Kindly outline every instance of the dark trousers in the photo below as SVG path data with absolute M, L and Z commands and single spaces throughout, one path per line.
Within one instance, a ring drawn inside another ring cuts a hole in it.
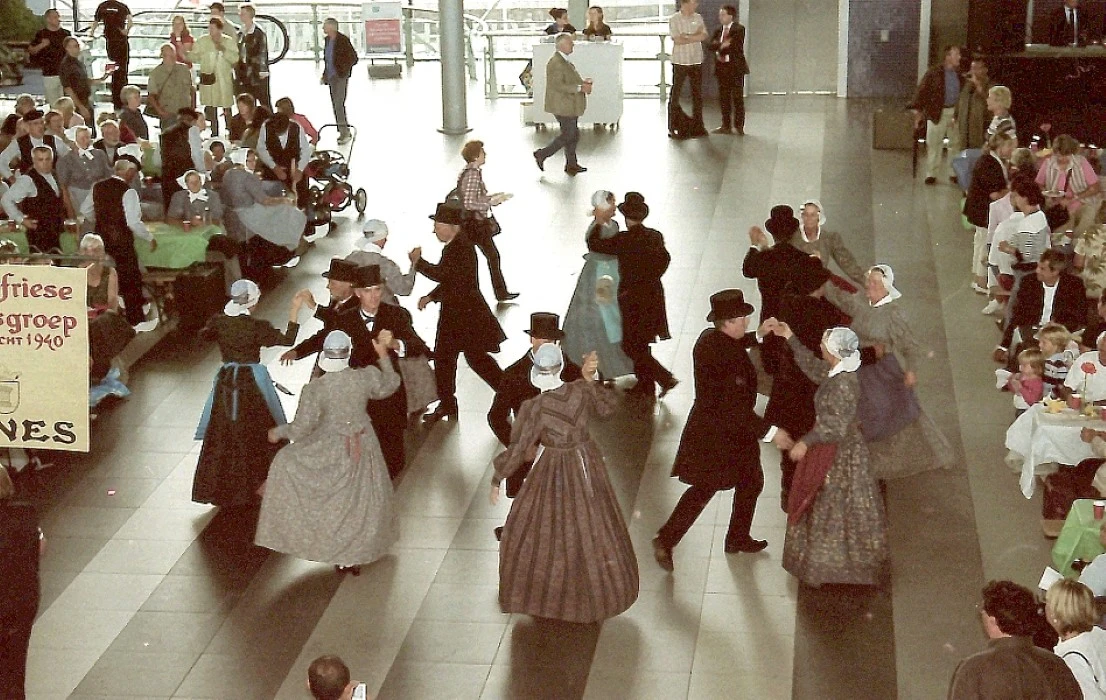
M 633 364 L 634 373 L 638 381 L 638 387 L 644 389 L 655 386 L 658 382 L 663 385 L 670 384 L 674 378 L 671 372 L 660 364 L 652 355 L 649 342 L 628 340 L 622 341 L 622 349 L 631 360 Z
M 494 294 L 497 300 L 503 300 L 509 293 L 502 270 L 501 257 L 491 231 L 492 220 L 482 217 L 471 217 L 465 219 L 465 228 L 474 244 L 483 254 L 486 259 L 491 279 Z
M 692 118 L 697 125 L 702 125 L 703 121 L 702 79 L 702 70 L 701 65 L 690 66 L 673 64 L 673 73 L 669 104 L 669 109 L 673 111 L 678 108 L 684 84 L 689 82 L 693 107 Z
M 751 539 L 750 531 L 757 500 L 763 488 L 763 473 L 759 467 L 748 474 L 748 480 L 734 489 L 733 504 L 729 525 L 725 540 L 725 546 L 733 547 L 746 542 Z M 691 486 L 683 495 L 668 520 L 657 534 L 661 542 L 666 548 L 675 548 L 709 502 L 720 489 L 704 486 Z
M 565 153 L 565 163 L 567 168 L 578 165 L 576 150 L 579 139 L 578 117 L 572 116 L 556 116 L 560 129 L 558 136 L 548 145 L 537 152 L 539 158 L 544 161 L 564 147 Z
M 347 116 L 345 102 L 346 102 L 348 83 L 348 78 L 340 77 L 334 77 L 329 79 L 328 83 L 331 97 L 332 106 L 336 122 L 338 124 L 340 136 L 344 136 L 349 133 Z
M 715 63 L 715 69 L 716 77 L 718 82 L 721 112 L 721 126 L 726 127 L 732 127 L 743 131 L 745 122 L 745 110 L 743 93 L 744 75 L 738 71 L 734 63 Z
M 26 231 L 29 245 L 39 252 L 48 253 L 60 248 L 60 236 L 62 229 L 61 221 L 55 226 L 44 220 L 39 220 L 36 229 Z M 75 203 L 75 207 L 79 209 L 79 205 Z
M 390 477 L 393 481 L 405 468 L 406 394 L 402 387 L 397 392 L 403 399 L 397 404 L 395 395 L 382 400 L 370 400 L 367 404 L 367 412 L 372 422 L 374 430 L 380 445 Z
M 446 351 L 435 350 L 434 360 L 437 391 L 441 401 L 440 408 L 447 410 L 455 410 L 458 406 L 456 396 L 456 378 L 458 359 L 462 352 L 458 350 Z M 498 389 L 502 370 L 488 352 L 467 350 L 462 353 L 471 369 L 494 390 Z
M 125 302 L 125 311 L 128 322 L 134 325 L 145 320 L 145 315 L 143 310 L 144 300 L 142 284 L 142 275 L 134 246 L 134 238 L 130 235 L 122 235 L 120 241 L 106 242 L 105 247 L 106 253 L 114 260 L 118 278 L 119 294 Z
M 37 609 L 37 600 L 31 605 L 22 605 L 0 610 L 0 696 L 6 700 L 23 700 L 25 696 L 25 688 L 26 668 L 30 637 Z
M 786 451 L 781 451 L 781 506 L 786 512 L 788 498 L 797 466 L 797 462 L 791 460 Z M 806 433 L 796 433 L 801 436 Z M 789 434 L 795 434 L 790 432 L 789 430 Z
M 117 111 L 124 106 L 121 97 L 121 91 L 128 83 L 129 46 L 127 41 L 117 43 L 109 42 L 107 46 L 107 56 L 109 60 L 117 64 L 117 68 L 111 75 L 111 90 L 113 106 Z

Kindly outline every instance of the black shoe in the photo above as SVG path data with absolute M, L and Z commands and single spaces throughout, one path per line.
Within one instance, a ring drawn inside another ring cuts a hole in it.
M 497 296 L 496 298 L 498 302 L 502 302 L 511 301 L 518 298 L 520 295 L 519 293 L 515 293 L 507 292 L 501 296 Z
M 755 553 L 764 550 L 768 545 L 767 541 L 763 540 L 750 539 L 746 541 L 735 545 L 725 544 L 724 549 L 725 553 L 729 554 L 734 553 Z
M 662 399 L 673 389 L 679 384 L 679 380 L 673 377 L 667 382 L 660 382 L 660 391 L 658 398 Z
M 935 185 L 936 183 L 936 178 L 934 177 L 926 177 L 924 181 L 926 185 Z
M 672 557 L 672 552 L 671 548 L 667 547 L 663 544 L 659 536 L 652 539 L 653 551 L 655 559 L 662 569 L 669 572 L 674 572 L 674 563 Z
M 577 174 L 585 172 L 589 169 L 586 168 L 577 164 L 575 165 L 565 166 L 565 172 L 571 176 L 575 176 Z
M 342 574 L 349 573 L 354 576 L 359 576 L 361 572 L 361 566 L 358 565 L 346 567 L 336 565 L 335 568 L 338 573 Z
M 735 127 L 733 132 L 737 135 L 742 136 L 746 135 L 743 127 Z
M 502 534 L 504 528 L 501 526 L 494 528 L 494 536 L 497 541 L 501 541 Z
M 448 408 L 439 405 L 434 411 L 427 413 L 422 416 L 422 420 L 424 424 L 431 425 L 441 420 L 448 418 L 456 419 L 458 415 L 458 407 Z
M 540 171 L 544 171 L 544 159 L 540 155 L 540 151 L 534 151 L 533 154 L 536 164 Z

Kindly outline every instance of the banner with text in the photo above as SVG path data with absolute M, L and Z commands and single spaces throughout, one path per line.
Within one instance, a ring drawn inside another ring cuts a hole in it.
M 402 11 L 400 2 L 393 0 L 385 0 L 362 4 L 362 13 L 365 29 L 366 50 L 368 54 L 379 53 L 398 53 L 402 51 L 401 26 Z
M 0 265 L 0 448 L 17 447 L 50 450 L 89 451 L 89 349 L 86 301 L 86 269 L 37 265 Z

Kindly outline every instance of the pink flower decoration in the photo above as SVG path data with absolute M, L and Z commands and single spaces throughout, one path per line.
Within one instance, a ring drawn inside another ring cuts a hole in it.
M 1085 374 L 1092 375 L 1097 374 L 1097 369 L 1096 365 L 1090 362 L 1086 362 L 1081 365 L 1082 370 Z

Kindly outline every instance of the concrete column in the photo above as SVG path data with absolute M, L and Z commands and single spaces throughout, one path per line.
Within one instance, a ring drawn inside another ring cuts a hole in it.
M 439 29 L 442 82 L 442 100 L 443 126 L 440 130 L 444 134 L 456 135 L 468 132 L 467 118 L 463 0 L 439 0 Z

